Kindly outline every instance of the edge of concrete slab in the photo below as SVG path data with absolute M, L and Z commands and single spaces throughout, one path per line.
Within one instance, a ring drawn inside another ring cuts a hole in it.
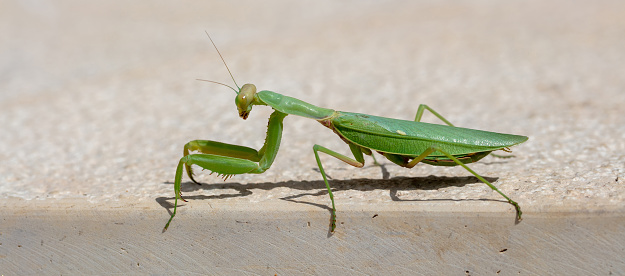
M 94 204 L 81 200 L 36 201 L 8 200 L 0 212 L 0 266 L 2 274 L 70 273 L 91 274 L 104 272 L 166 274 L 174 273 L 233 274 L 375 274 L 383 271 L 401 274 L 484 274 L 503 273 L 540 274 L 544 273 L 591 274 L 620 274 L 625 272 L 625 262 L 621 257 L 624 251 L 625 210 L 574 212 L 551 211 L 541 212 L 526 211 L 522 222 L 515 224 L 513 210 L 500 211 L 503 203 L 463 204 L 452 211 L 437 211 L 414 207 L 420 204 L 402 204 L 342 205 L 338 215 L 339 224 L 334 234 L 328 231 L 329 210 L 307 204 L 293 204 L 289 202 L 265 203 L 253 205 L 227 204 L 217 207 L 213 204 L 187 203 L 181 208 L 169 230 L 163 233 L 162 228 L 169 217 L 163 206 L 155 206 L 154 202 L 136 202 L 120 201 L 113 204 Z M 491 205 L 499 206 L 498 211 L 483 212 Z M 467 205 L 481 210 L 471 213 Z

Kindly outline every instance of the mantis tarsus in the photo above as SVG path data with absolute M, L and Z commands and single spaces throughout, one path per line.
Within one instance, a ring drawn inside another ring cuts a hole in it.
M 336 224 L 336 210 L 333 195 L 318 153 L 323 152 L 355 167 L 363 167 L 365 162 L 362 154 L 371 155 L 374 150 L 401 167 L 411 168 L 420 162 L 436 166 L 461 166 L 502 196 L 515 207 L 517 221 L 521 220 L 522 213 L 519 204 L 512 200 L 488 181 L 465 165 L 478 161 L 496 150 L 509 151 L 509 147 L 525 142 L 529 137 L 491 132 L 456 127 L 446 119 L 427 105 L 421 104 L 418 108 L 414 121 L 401 120 L 341 111 L 318 107 L 300 100 L 269 91 L 256 91 L 254 84 L 246 84 L 239 88 L 223 58 L 209 35 L 210 40 L 220 56 L 238 90 L 222 83 L 211 81 L 228 87 L 236 92 L 235 102 L 240 117 L 245 120 L 250 113 L 254 105 L 264 105 L 275 109 L 269 119 L 267 134 L 263 147 L 259 151 L 247 147 L 206 140 L 195 140 L 186 144 L 175 174 L 175 198 L 174 209 L 163 231 L 167 229 L 176 214 L 178 199 L 184 200 L 181 195 L 181 181 L 184 169 L 191 180 L 198 184 L 193 177 L 192 165 L 197 165 L 221 176 L 225 179 L 237 174 L 253 173 L 260 174 L 270 168 L 277 154 L 282 136 L 283 120 L 287 115 L 296 115 L 315 120 L 333 131 L 349 146 L 354 158 L 349 157 L 319 145 L 315 144 L 312 149 L 332 203 L 330 230 L 334 231 Z M 447 125 L 442 125 L 419 122 L 425 110 L 429 111 Z M 190 154 L 191 150 L 201 152 L 196 154 Z

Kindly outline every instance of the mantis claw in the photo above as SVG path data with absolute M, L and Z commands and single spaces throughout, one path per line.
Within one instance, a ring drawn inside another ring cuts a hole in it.
M 189 202 L 186 200 L 182 197 L 182 193 L 180 192 L 178 196 L 183 202 Z M 177 207 L 177 202 L 176 205 Z
M 187 174 L 191 180 L 193 182 L 198 185 L 202 185 L 194 179 L 194 174 L 192 169 L 190 165 L 185 164 L 185 168 L 187 172 Z

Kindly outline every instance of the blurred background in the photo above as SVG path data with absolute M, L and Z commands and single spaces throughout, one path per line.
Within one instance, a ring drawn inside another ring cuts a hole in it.
M 518 170 L 526 174 L 549 165 L 560 168 L 545 172 L 543 178 L 562 172 L 564 178 L 579 177 L 578 170 L 600 166 L 592 172 L 613 179 L 622 174 L 623 130 L 622 106 L 625 101 L 623 59 L 625 23 L 621 15 L 624 4 L 619 1 L 584 2 L 548 1 L 513 2 L 465 1 L 450 3 L 423 1 L 324 1 L 312 3 L 285 1 L 258 2 L 254 1 L 190 1 L 183 4 L 163 2 L 2 1 L 0 25 L 3 41 L 0 45 L 0 155 L 3 164 L 0 168 L 0 196 L 29 199 L 47 197 L 117 197 L 122 189 L 132 195 L 169 193 L 170 185 L 154 185 L 172 177 L 184 142 L 196 139 L 208 139 L 261 148 L 269 110 L 257 107 L 245 123 L 236 116 L 232 91 L 222 86 L 196 81 L 197 77 L 232 84 L 230 76 L 204 33 L 210 32 L 240 85 L 253 82 L 257 87 L 292 96 L 323 107 L 411 120 L 421 102 L 430 105 L 458 126 L 530 136 L 519 163 L 495 171 Z M 303 118 L 287 117 L 282 151 L 275 164 L 279 169 L 266 172 L 272 180 L 318 179 L 310 147 L 316 142 L 335 149 L 346 147 L 337 137 Z M 414 171 L 398 168 L 394 173 L 412 175 L 462 173 L 418 165 Z M 343 165 L 337 160 L 328 160 L 330 167 Z M 379 170 L 371 170 L 372 177 L 379 177 Z M 250 176 L 240 176 L 239 181 L 247 182 Z

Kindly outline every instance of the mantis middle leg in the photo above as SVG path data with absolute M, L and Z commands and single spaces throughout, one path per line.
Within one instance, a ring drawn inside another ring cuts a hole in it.
M 350 158 L 337 152 L 331 150 L 319 145 L 315 144 L 313 147 L 313 151 L 321 174 L 323 178 L 332 204 L 331 217 L 330 222 L 331 232 L 334 232 L 336 225 L 336 209 L 334 200 L 332 192 L 324 170 L 318 154 L 318 152 L 322 152 L 334 157 L 346 163 L 359 168 L 364 166 L 363 149 L 360 147 L 353 144 L 349 144 L 350 148 L 355 159 Z M 370 154 L 370 151 L 367 153 Z
M 197 183 L 193 178 L 193 172 L 190 165 L 197 165 L 203 168 L 222 175 L 225 179 L 236 174 L 253 173 L 262 173 L 271 167 L 277 154 L 281 140 L 283 127 L 283 119 L 288 115 L 274 110 L 269 119 L 267 134 L 263 147 L 257 151 L 251 148 L 212 141 L 198 140 L 187 143 L 184 148 L 184 155 L 180 160 L 176 172 L 174 185 L 175 195 L 174 209 L 170 218 L 163 230 L 166 231 L 176 213 L 178 199 L 185 201 L 182 197 L 181 192 L 181 182 L 184 166 L 188 175 L 193 182 Z M 189 151 L 194 151 L 196 150 L 202 152 L 201 154 L 189 154 Z

